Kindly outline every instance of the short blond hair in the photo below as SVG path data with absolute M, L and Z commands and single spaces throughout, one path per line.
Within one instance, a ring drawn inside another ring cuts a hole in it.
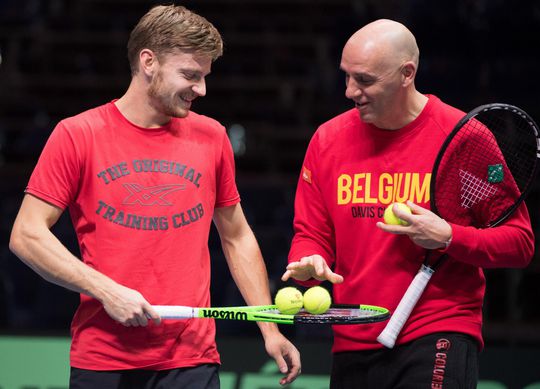
M 207 55 L 214 61 L 223 54 L 223 43 L 220 33 L 212 24 L 203 17 L 182 6 L 170 5 L 166 6 L 160 5 L 152 8 L 142 17 L 132 31 L 129 38 L 127 48 L 129 64 L 133 75 L 138 72 L 139 55 L 142 49 L 152 50 L 159 58 L 166 54 L 170 54 L 176 49 L 183 52 Z

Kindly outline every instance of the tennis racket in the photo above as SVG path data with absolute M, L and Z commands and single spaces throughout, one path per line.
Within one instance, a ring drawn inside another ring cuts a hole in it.
M 530 192 L 535 176 L 540 155 L 540 141 L 538 127 L 530 116 L 522 110 L 512 105 L 496 103 L 477 107 L 462 118 L 445 140 L 438 154 L 433 167 L 430 188 L 430 202 L 431 210 L 445 220 L 454 224 L 472 226 L 480 229 L 497 226 L 509 217 L 518 207 Z M 428 249 L 423 264 L 402 298 L 391 318 L 377 340 L 386 347 L 392 348 L 401 330 L 422 294 L 437 267 L 447 258 L 446 254 L 439 255 L 433 264 L 429 264 L 434 252 Z
M 200 308 L 184 306 L 152 306 L 163 319 L 184 319 L 203 318 L 233 320 L 264 322 L 271 322 L 281 324 L 356 324 L 371 323 L 383 321 L 389 317 L 389 313 L 388 309 L 382 307 L 367 305 L 333 304 L 328 311 L 323 314 L 311 314 L 303 310 L 294 315 L 281 314 L 275 305 L 232 307 L 206 308 Z

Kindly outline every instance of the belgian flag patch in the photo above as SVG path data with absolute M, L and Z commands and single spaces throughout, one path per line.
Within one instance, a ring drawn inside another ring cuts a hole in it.
M 489 183 L 498 183 L 502 182 L 504 177 L 503 166 L 502 164 L 496 164 L 494 165 L 489 165 L 488 168 L 488 175 L 487 179 Z
M 303 165 L 302 174 L 302 179 L 308 183 L 311 184 L 312 182 L 312 175 L 311 171 L 304 166 Z

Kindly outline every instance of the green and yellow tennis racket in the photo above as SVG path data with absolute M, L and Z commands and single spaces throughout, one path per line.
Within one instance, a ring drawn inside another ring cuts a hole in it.
M 381 307 L 368 305 L 334 304 L 323 314 L 311 314 L 302 309 L 301 311 L 293 315 L 280 313 L 275 305 L 230 307 L 222 307 L 212 308 L 180 306 L 170 306 L 158 305 L 152 306 L 163 319 L 187 319 L 202 318 L 232 320 L 263 322 L 271 322 L 281 324 L 361 324 L 378 322 L 386 320 L 389 316 L 388 309 Z

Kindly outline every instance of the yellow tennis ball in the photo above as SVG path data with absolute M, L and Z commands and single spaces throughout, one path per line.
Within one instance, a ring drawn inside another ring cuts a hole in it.
M 297 313 L 302 309 L 303 305 L 303 297 L 301 292 L 297 288 L 293 287 L 285 287 L 278 291 L 275 297 L 275 304 L 280 312 L 284 314 L 288 314 L 293 315 Z
M 392 207 L 393 209 L 394 204 L 397 204 L 398 209 L 399 209 L 410 214 L 412 214 L 412 212 L 409 206 L 408 206 L 404 203 L 392 203 L 385 209 L 383 217 L 384 221 L 386 224 L 395 225 L 405 225 L 403 226 L 409 225 L 409 223 L 397 217 L 394 213 Z
M 324 288 L 320 286 L 316 286 L 308 289 L 304 294 L 304 309 L 312 314 L 322 314 L 326 312 L 330 307 L 332 300 L 329 292 Z

